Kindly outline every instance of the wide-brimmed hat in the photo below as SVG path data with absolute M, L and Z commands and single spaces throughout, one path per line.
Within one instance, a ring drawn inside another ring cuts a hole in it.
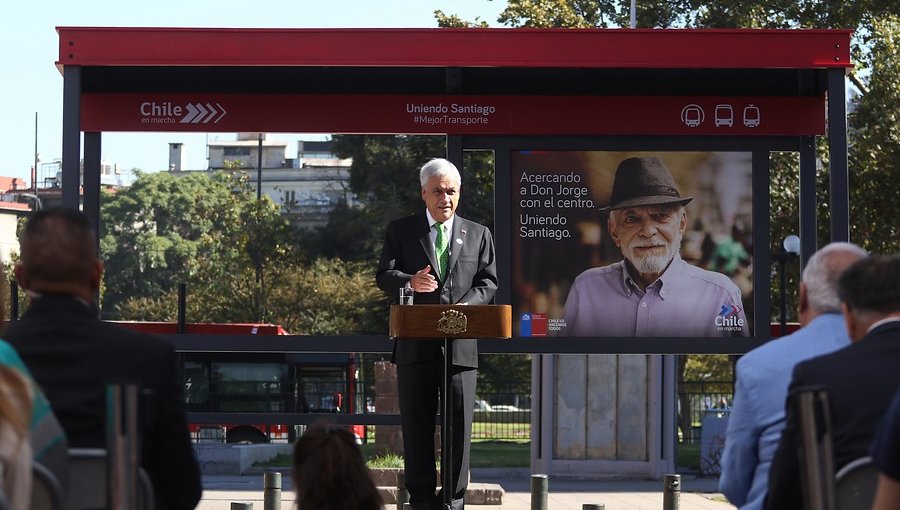
M 616 171 L 609 205 L 599 210 L 606 211 L 638 206 L 672 204 L 687 205 L 694 197 L 681 197 L 671 173 L 662 160 L 656 157 L 635 157 L 623 160 L 618 166 Z

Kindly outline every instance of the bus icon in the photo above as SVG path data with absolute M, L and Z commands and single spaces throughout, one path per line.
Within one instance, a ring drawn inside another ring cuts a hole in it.
M 716 106 L 715 115 L 715 127 L 719 127 L 725 125 L 729 127 L 733 127 L 733 110 L 731 105 L 725 104 L 721 104 Z
M 681 113 L 681 119 L 686 126 L 692 128 L 699 127 L 704 120 L 704 113 L 701 107 L 695 104 L 688 104 L 683 109 Z
M 751 104 L 744 108 L 743 117 L 743 122 L 746 127 L 754 128 L 759 126 L 760 122 L 760 113 L 759 108 Z

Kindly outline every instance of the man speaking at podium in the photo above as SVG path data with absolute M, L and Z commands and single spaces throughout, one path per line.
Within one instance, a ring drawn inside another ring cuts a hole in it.
M 376 277 L 377 285 L 397 302 L 400 288 L 407 286 L 414 290 L 414 304 L 459 304 L 482 305 L 492 302 L 497 286 L 494 246 L 489 228 L 455 215 L 461 191 L 461 176 L 455 165 L 446 159 L 435 158 L 423 165 L 419 176 L 425 211 L 389 223 Z M 392 358 L 397 367 L 398 388 L 404 451 L 405 482 L 414 510 L 437 510 L 443 507 L 443 494 L 436 495 L 437 478 L 434 450 L 434 431 L 443 376 L 444 354 L 441 339 L 407 339 L 396 341 Z M 477 344 L 475 339 L 457 339 L 452 344 L 452 386 L 449 390 L 452 409 L 452 473 L 456 484 L 452 497 L 454 510 L 462 509 L 468 478 L 470 440 L 474 407 L 477 360 Z

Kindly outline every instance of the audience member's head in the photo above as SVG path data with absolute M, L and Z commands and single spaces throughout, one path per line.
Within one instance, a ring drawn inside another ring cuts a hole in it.
M 841 313 L 841 301 L 838 295 L 838 280 L 843 273 L 850 265 L 867 256 L 866 251 L 854 244 L 843 242 L 834 242 L 825 246 L 812 255 L 804 268 L 800 288 L 800 296 L 799 307 L 801 325 L 806 325 L 814 318 L 824 313 Z
M 900 318 L 900 256 L 873 256 L 860 260 L 849 267 L 839 279 L 838 292 L 849 336 L 854 341 L 860 340 L 874 323 L 889 318 Z
M 297 502 L 299 510 L 381 510 L 382 501 L 361 453 L 356 444 L 354 435 L 346 429 L 332 424 L 319 422 L 309 427 L 294 446 L 293 461 L 293 478 Z
M 15 270 L 16 278 L 22 288 L 33 294 L 50 293 L 62 293 L 76 295 L 88 301 L 92 301 L 100 283 L 103 267 L 97 256 L 94 231 L 88 218 L 81 212 L 69 208 L 55 207 L 39 211 L 28 221 L 20 240 L 21 259 Z
M 0 423 L 0 427 L 9 426 L 19 439 L 28 437 L 29 428 L 32 411 L 31 386 L 27 379 L 17 369 L 4 365 L 0 365 Z

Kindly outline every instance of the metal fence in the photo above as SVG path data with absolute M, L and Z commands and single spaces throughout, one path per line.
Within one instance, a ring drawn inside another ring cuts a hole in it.
M 701 426 L 704 415 L 711 410 L 730 409 L 733 401 L 734 383 L 730 381 L 681 381 L 678 388 L 678 410 L 679 440 L 683 443 L 700 443 Z

